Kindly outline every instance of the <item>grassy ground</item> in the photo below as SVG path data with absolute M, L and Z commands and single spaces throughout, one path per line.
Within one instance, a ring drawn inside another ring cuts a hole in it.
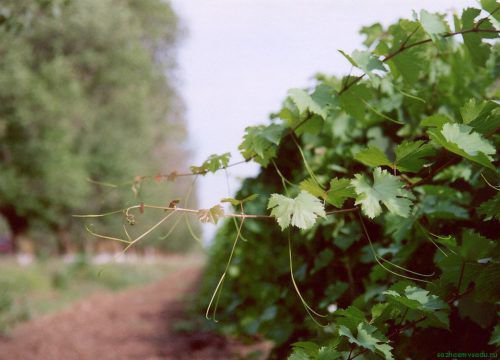
M 113 263 L 101 265 L 93 265 L 85 257 L 81 257 L 72 263 L 65 263 L 59 259 L 50 259 L 42 261 L 37 261 L 27 266 L 20 266 L 13 258 L 0 258 L 0 332 L 7 332 L 18 322 L 25 321 L 37 316 L 59 310 L 75 301 L 98 291 L 115 291 L 131 286 L 144 284 L 160 279 L 170 272 L 186 265 L 186 257 L 181 260 L 174 257 L 170 257 L 150 263 Z

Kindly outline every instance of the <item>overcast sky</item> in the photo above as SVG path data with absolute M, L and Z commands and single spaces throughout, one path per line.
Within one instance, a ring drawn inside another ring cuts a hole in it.
M 349 52 L 361 47 L 362 37 L 357 33 L 361 27 L 377 22 L 387 25 L 402 17 L 411 18 L 413 9 L 418 12 L 422 9 L 451 13 L 468 6 L 475 6 L 477 2 L 469 0 L 294 0 L 171 0 L 187 32 L 178 50 L 178 73 L 180 92 L 187 109 L 186 116 L 194 165 L 200 165 L 210 154 L 232 152 L 234 162 L 243 159 L 237 150 L 246 126 L 267 123 L 270 112 L 278 110 L 289 88 L 311 85 L 311 77 L 318 72 L 337 75 L 347 74 L 351 65 L 338 53 L 337 48 Z M 200 207 L 211 207 L 228 195 L 224 173 L 208 175 L 200 179 L 198 189 Z M 231 191 L 237 190 L 237 178 L 257 174 L 257 165 L 245 164 L 231 169 Z M 213 229 L 207 229 L 205 237 L 213 234 Z

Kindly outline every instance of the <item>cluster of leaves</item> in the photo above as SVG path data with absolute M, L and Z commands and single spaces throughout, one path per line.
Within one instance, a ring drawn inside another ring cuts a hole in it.
M 178 141 L 185 135 L 184 124 L 176 118 L 177 96 L 170 85 L 170 56 L 178 29 L 176 16 L 168 4 L 158 0 L 135 1 L 88 0 L 84 1 L 50 0 L 27 1 L 5 0 L 0 3 L 0 180 L 0 214 L 6 219 L 14 237 L 37 228 L 49 233 L 81 231 L 81 224 L 73 227 L 69 214 L 83 212 L 104 212 L 107 206 L 121 206 L 125 201 L 107 188 L 88 181 L 105 179 L 109 182 L 131 177 L 131 174 L 153 173 L 167 166 L 178 166 L 187 156 Z M 175 159 L 176 163 L 169 163 L 164 159 Z M 175 144 L 167 148 L 166 143 Z
M 218 282 L 230 251 L 232 260 L 227 269 L 225 288 L 217 296 L 221 331 L 252 336 L 261 335 L 275 342 L 275 358 L 285 358 L 289 353 L 289 345 L 295 343 L 289 359 L 430 358 L 440 351 L 488 351 L 499 345 L 496 303 L 500 292 L 498 279 L 500 264 L 498 238 L 500 206 L 498 156 L 500 117 L 498 79 L 499 44 L 495 42 L 500 11 L 496 1 L 481 1 L 483 9 L 468 8 L 454 18 L 453 31 L 442 15 L 422 11 L 414 20 L 401 20 L 387 28 L 377 24 L 363 28 L 366 49 L 344 56 L 363 73 L 340 78 L 319 75 L 315 87 L 307 90 L 291 89 L 281 110 L 272 116 L 272 125 L 248 128 L 241 149 L 242 155 L 263 165 L 257 178 L 246 179 L 237 197 L 260 196 L 244 205 L 246 213 L 261 214 L 269 210 L 277 222 L 248 219 L 240 226 L 231 221 L 224 224 L 213 245 L 201 297 L 205 301 Z M 233 243 L 241 234 L 243 241 L 234 249 Z

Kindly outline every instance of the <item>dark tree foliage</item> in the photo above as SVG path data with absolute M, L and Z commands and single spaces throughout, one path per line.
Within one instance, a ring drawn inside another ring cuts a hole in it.
M 173 51 L 178 31 L 177 19 L 168 2 L 156 0 L 14 1 L 1 1 L 0 53 L 0 213 L 7 221 L 15 240 L 36 225 L 57 233 L 67 233 L 72 227 L 71 213 L 97 213 L 123 204 L 123 195 L 110 192 L 109 188 L 91 183 L 88 179 L 119 183 L 130 180 L 126 190 L 131 194 L 130 188 L 134 176 L 160 172 L 167 167 L 180 166 L 187 155 L 180 143 L 185 137 L 185 129 L 180 115 L 181 106 L 172 86 Z

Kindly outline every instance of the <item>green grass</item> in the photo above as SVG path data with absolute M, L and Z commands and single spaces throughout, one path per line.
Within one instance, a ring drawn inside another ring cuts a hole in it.
M 0 258 L 0 332 L 7 332 L 16 324 L 40 315 L 57 311 L 77 300 L 99 291 L 116 291 L 128 287 L 140 285 L 158 280 L 170 272 L 200 259 L 192 258 L 169 258 L 152 263 L 113 263 L 101 265 L 93 265 L 82 256 L 73 263 L 67 264 L 58 259 L 50 259 L 43 261 L 38 261 L 28 266 L 19 266 L 13 258 Z

